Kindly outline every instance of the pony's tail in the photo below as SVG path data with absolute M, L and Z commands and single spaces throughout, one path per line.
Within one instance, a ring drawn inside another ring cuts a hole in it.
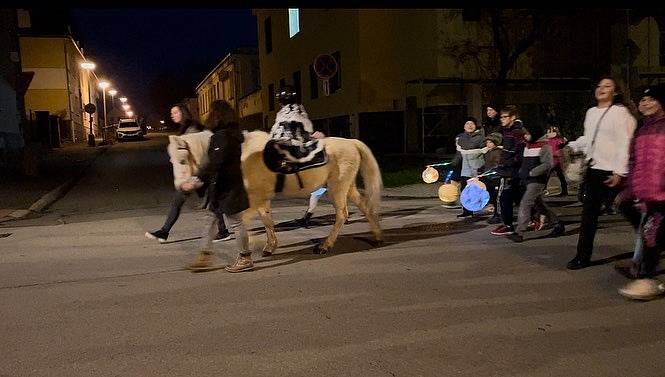
M 354 139 L 356 146 L 360 153 L 361 157 L 360 172 L 362 176 L 365 189 L 364 192 L 367 199 L 367 204 L 370 211 L 377 214 L 379 213 L 381 198 L 381 191 L 383 187 L 382 178 L 378 163 L 368 146 L 359 140 Z

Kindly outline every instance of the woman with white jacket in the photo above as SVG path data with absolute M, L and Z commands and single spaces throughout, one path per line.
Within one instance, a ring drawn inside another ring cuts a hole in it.
M 623 179 L 628 173 L 629 150 L 632 137 L 636 127 L 637 121 L 626 106 L 622 104 L 621 91 L 615 79 L 609 76 L 601 79 L 595 90 L 595 98 L 598 105 L 587 110 L 584 123 L 584 134 L 576 140 L 569 143 L 568 147 L 577 152 L 581 151 L 585 153 L 588 165 L 585 177 L 585 191 L 581 223 L 576 256 L 567 264 L 567 268 L 573 270 L 589 267 L 601 206 L 606 198 L 617 194 Z

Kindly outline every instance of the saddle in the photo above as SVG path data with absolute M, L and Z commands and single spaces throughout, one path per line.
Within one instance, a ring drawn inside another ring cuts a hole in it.
M 279 133 L 280 137 L 274 137 L 268 141 L 264 149 L 263 154 L 264 162 L 270 171 L 280 174 L 294 174 L 301 171 L 321 166 L 327 164 L 327 157 L 324 147 L 324 140 L 312 139 L 308 132 L 303 132 L 298 122 L 285 122 L 285 124 L 280 124 L 286 132 Z

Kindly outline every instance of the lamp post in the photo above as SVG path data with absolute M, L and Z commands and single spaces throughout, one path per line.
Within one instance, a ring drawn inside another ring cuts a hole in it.
M 127 101 L 128 100 L 127 97 L 120 97 L 119 99 L 122 104 L 125 104 Z
M 111 95 L 111 110 L 112 112 L 115 108 L 114 96 L 118 93 L 116 89 L 111 89 L 107 92 Z M 111 121 L 113 121 L 113 117 L 111 117 Z
M 107 81 L 103 80 L 98 84 L 101 89 L 102 89 L 103 93 L 103 100 L 104 120 L 104 127 L 108 126 L 107 120 L 106 101 L 106 90 L 110 85 L 111 84 Z
M 91 96 L 90 77 L 90 73 L 94 70 L 96 66 L 93 62 L 89 61 L 85 61 L 80 64 L 80 67 L 88 72 L 88 91 L 89 99 L 88 104 L 91 104 Z M 93 113 L 89 113 L 90 115 L 90 126 L 88 138 L 88 142 L 89 146 L 95 146 L 95 140 L 93 130 Z

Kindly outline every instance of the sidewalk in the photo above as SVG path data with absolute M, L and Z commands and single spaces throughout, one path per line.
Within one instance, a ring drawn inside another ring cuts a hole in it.
M 13 176 L 0 178 L 0 223 L 12 220 L 26 216 L 33 212 L 39 212 L 54 202 L 68 191 L 84 173 L 86 169 L 96 157 L 105 151 L 109 146 L 90 147 L 85 144 L 70 144 L 46 152 L 40 162 L 39 173 L 38 177 Z

